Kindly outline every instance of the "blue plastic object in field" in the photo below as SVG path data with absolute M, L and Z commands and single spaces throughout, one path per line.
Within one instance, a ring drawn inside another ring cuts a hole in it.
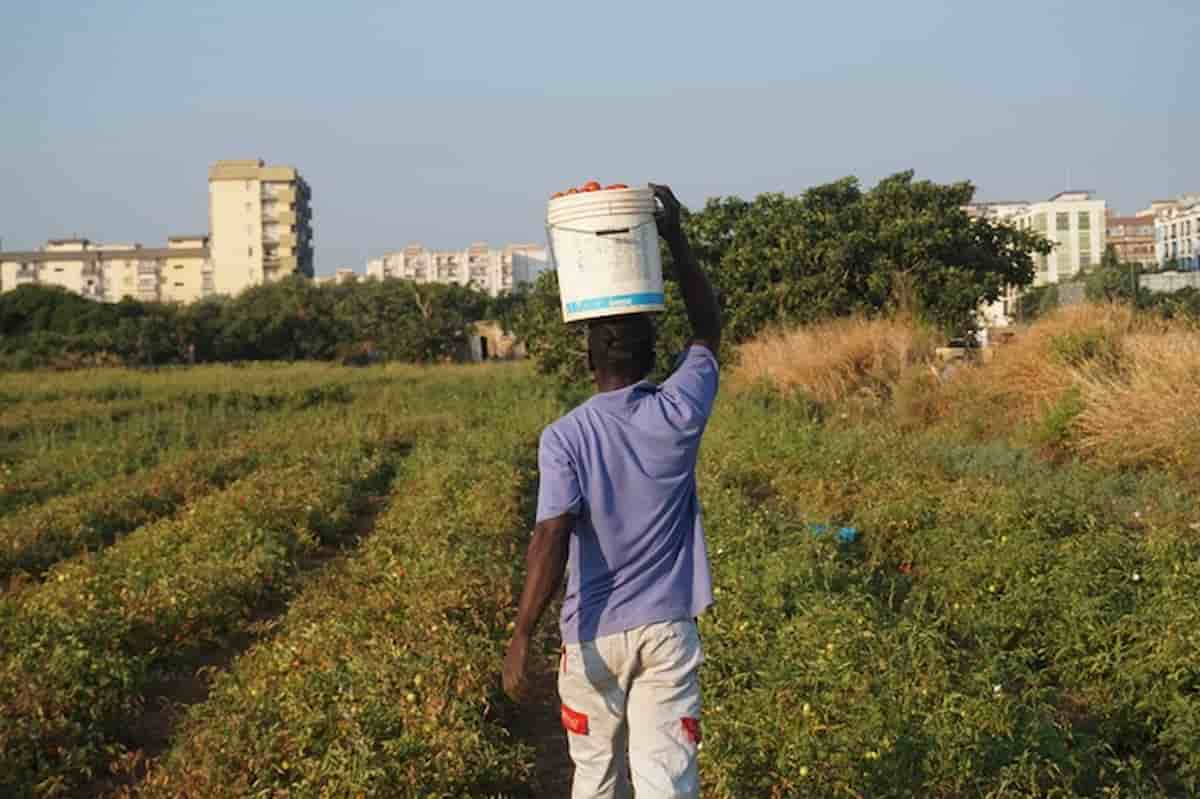
M 850 527 L 840 527 L 836 533 L 836 537 L 839 543 L 844 544 L 849 544 L 857 540 L 858 534 L 856 528 Z M 813 537 L 820 537 L 830 532 L 830 526 L 820 523 L 809 524 L 809 531 Z

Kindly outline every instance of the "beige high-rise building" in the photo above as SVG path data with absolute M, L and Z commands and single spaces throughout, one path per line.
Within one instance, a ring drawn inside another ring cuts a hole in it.
M 265 165 L 261 159 L 217 161 L 209 171 L 210 225 L 210 249 L 213 266 L 212 285 L 214 293 L 234 295 L 249 287 L 275 281 L 293 273 L 313 277 L 313 262 L 310 193 L 308 185 L 294 167 Z

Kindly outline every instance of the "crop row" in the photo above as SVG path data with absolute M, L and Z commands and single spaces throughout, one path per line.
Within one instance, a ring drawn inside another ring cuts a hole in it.
M 106 546 L 120 536 L 170 514 L 190 502 L 248 474 L 257 463 L 253 453 L 241 446 L 188 455 L 147 471 L 105 482 L 92 490 L 54 498 L 25 512 L 0 518 L 0 585 L 21 571 L 36 578 L 43 570 L 66 557 Z
M 718 596 L 701 623 L 706 653 L 704 775 L 713 797 L 755 796 L 908 795 L 1183 795 L 1197 789 L 1200 706 L 1194 688 L 1200 656 L 1200 546 L 1187 533 L 1188 499 L 1159 478 L 1112 474 L 1078 465 L 1052 466 L 1000 445 L 965 446 L 878 429 L 837 430 L 795 421 L 804 408 L 779 402 L 766 409 L 744 399 L 713 422 L 700 472 Z M 854 526 L 859 538 L 848 545 L 818 531 L 823 523 Z
M 246 429 L 269 412 L 275 417 L 305 410 L 347 406 L 353 395 L 345 384 L 291 390 L 261 391 L 255 388 L 221 397 L 181 398 L 178 404 L 157 400 L 143 403 L 142 411 L 119 424 L 92 419 L 80 422 L 69 430 L 41 429 L 35 424 L 22 430 L 21 438 L 0 447 L 0 518 L 24 507 L 83 490 L 110 479 L 132 474 L 156 464 L 171 452 L 222 442 L 233 432 Z
M 297 567 L 321 545 L 339 542 L 351 531 L 360 500 L 387 476 L 395 454 L 339 428 L 300 430 L 279 442 L 280 451 L 290 453 L 279 466 L 262 469 L 189 506 L 186 513 L 142 527 L 95 556 L 71 560 L 50 571 L 44 583 L 0 602 L 0 791 L 4 796 L 53 795 L 92 775 L 93 770 L 121 750 L 124 729 L 140 712 L 144 694 L 163 672 L 242 627 L 251 611 L 273 597 L 285 596 L 297 580 Z
M 322 404 L 350 402 L 353 395 L 351 388 L 343 383 L 323 386 L 289 387 L 179 393 L 169 397 L 124 399 L 113 401 L 78 400 L 74 399 L 18 405 L 0 413 L 0 442 L 10 442 L 36 433 L 66 436 L 97 427 L 110 428 L 136 416 L 165 412 L 180 413 L 188 411 L 206 413 L 223 410 L 250 412 L 300 410 Z
M 511 612 L 513 581 L 521 557 L 535 475 L 536 432 L 548 414 L 550 405 L 527 400 L 511 407 L 504 425 L 483 425 L 483 418 L 463 417 L 466 426 L 451 440 L 421 442 L 403 466 L 390 509 L 377 519 L 374 533 L 341 568 L 310 588 L 290 606 L 279 634 L 246 654 L 214 684 L 209 700 L 193 709 L 173 748 L 140 785 L 139 795 L 156 797 L 259 796 L 438 796 L 530 795 L 531 750 L 513 741 L 492 710 L 499 697 L 497 674 Z

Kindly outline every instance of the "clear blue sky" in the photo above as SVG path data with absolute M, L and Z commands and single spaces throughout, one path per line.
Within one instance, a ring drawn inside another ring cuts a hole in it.
M 1200 2 L 1192 0 L 1111 0 L 838 2 L 376 3 L 216 2 L 6 2 L 0 8 L 5 43 L 0 78 L 0 233 L 5 249 L 38 247 L 46 238 L 76 233 L 108 241 L 162 242 L 168 234 L 207 230 L 206 169 L 214 159 L 257 157 L 298 167 L 312 185 L 318 273 L 346 264 L 362 271 L 366 257 L 415 241 L 438 247 L 541 239 L 544 202 L 553 191 L 594 177 L 604 182 L 670 181 L 689 205 L 713 195 L 793 191 L 853 173 L 868 185 L 895 171 L 913 167 L 922 178 L 975 181 L 980 199 L 1040 199 L 1066 187 L 1095 189 L 1117 209 L 1129 213 L 1152 199 L 1200 189 Z

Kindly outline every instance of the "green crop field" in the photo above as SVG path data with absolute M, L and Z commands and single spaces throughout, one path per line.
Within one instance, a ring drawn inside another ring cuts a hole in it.
M 312 364 L 0 375 L 0 796 L 291 797 L 564 797 L 569 772 L 552 696 L 556 625 L 544 621 L 538 664 L 545 685 L 537 705 L 515 706 L 501 695 L 498 674 L 532 520 L 538 432 L 563 410 L 559 391 L 528 364 L 346 368 Z M 723 390 L 702 451 L 698 473 L 718 602 L 702 619 L 704 710 L 703 776 L 706 797 L 1191 796 L 1200 790 L 1200 515 L 1194 474 L 1103 465 L 988 426 L 902 423 L 888 414 L 837 412 L 802 396 L 731 384 Z

